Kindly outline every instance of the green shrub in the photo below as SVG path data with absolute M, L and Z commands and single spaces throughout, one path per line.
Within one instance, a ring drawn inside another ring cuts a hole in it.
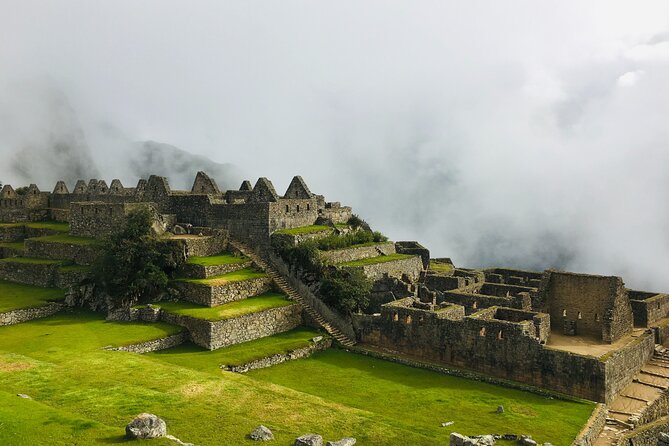
M 324 273 L 321 282 L 320 293 L 325 303 L 343 313 L 351 313 L 364 310 L 369 306 L 369 297 L 372 287 L 372 281 L 366 277 L 362 271 L 357 270 L 347 271 L 336 269 L 331 269 Z
M 318 239 L 316 242 L 318 249 L 323 250 L 343 249 L 355 245 L 370 243 L 377 243 L 387 241 L 387 237 L 377 231 L 373 232 L 364 230 L 359 230 L 341 235 L 334 234 Z
M 120 308 L 132 306 L 140 302 L 150 302 L 167 290 L 169 279 L 184 260 L 180 247 L 175 244 L 160 240 L 152 231 L 152 215 L 147 209 L 141 209 L 130 213 L 122 230 L 107 237 L 101 242 L 101 254 L 92 269 L 93 280 L 99 289 L 109 295 L 114 306 Z

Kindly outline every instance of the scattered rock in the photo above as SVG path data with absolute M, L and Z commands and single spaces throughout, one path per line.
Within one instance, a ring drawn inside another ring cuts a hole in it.
M 179 446 L 196 446 L 192 443 L 186 443 L 175 437 L 171 435 L 167 435 L 164 437 L 174 442 Z
M 496 410 L 497 413 L 504 413 L 505 410 L 504 409 L 503 405 L 499 405 Z
M 469 438 L 461 434 L 454 432 L 449 435 L 451 436 L 450 437 L 449 446 L 464 446 L 465 441 L 469 441 Z
M 294 446 L 323 446 L 323 439 L 321 435 L 315 434 L 309 433 L 311 434 L 306 434 L 299 437 L 295 440 Z
M 521 435 L 519 440 L 518 440 L 521 445 L 526 446 L 537 446 L 537 442 L 533 440 L 531 436 L 525 435 Z
M 320 341 L 323 340 L 323 336 L 317 336 L 311 339 L 311 341 L 315 343 Z
M 20 393 L 16 395 L 18 396 L 18 397 L 26 399 L 32 399 L 29 395 L 21 393 Z
M 518 436 L 514 434 L 507 434 L 509 433 L 502 435 L 502 439 L 507 440 L 515 441 L 518 440 Z
M 470 438 L 471 441 L 473 445 L 482 446 L 490 446 L 494 445 L 495 441 L 494 435 L 480 435 L 482 436 L 478 436 Z
M 454 421 L 449 421 L 447 422 L 442 422 L 441 425 L 442 427 L 446 427 L 454 424 Z
M 325 446 L 351 446 L 355 445 L 357 440 L 354 438 L 350 437 L 346 437 L 338 441 L 328 441 Z
M 270 441 L 275 439 L 271 430 L 263 425 L 260 425 L 253 430 L 249 435 L 249 439 L 250 438 L 255 441 Z
M 543 446 L 553 446 L 552 443 L 543 443 Z
M 166 424 L 162 419 L 155 415 L 146 413 L 141 413 L 126 426 L 126 437 L 129 439 L 147 439 L 165 436 L 167 432 Z

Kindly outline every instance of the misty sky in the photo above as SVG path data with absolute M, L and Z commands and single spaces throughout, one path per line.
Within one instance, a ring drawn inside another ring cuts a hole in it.
M 536 269 L 551 267 L 597 273 L 620 274 L 631 287 L 669 291 L 669 6 L 669 2 L 559 1 L 212 1 L 55 1 L 0 0 L 0 181 L 20 183 L 29 176 L 46 190 L 68 169 L 136 184 L 127 163 L 138 141 L 158 141 L 235 166 L 250 180 L 267 175 L 282 194 L 294 174 L 302 174 L 313 191 L 350 205 L 374 226 L 394 239 L 418 239 L 437 256 L 450 256 L 460 266 L 505 265 Z M 216 178 L 222 184 L 235 183 L 242 178 Z

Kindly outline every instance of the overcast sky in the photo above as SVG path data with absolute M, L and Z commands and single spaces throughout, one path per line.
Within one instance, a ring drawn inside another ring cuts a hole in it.
M 669 2 L 559 1 L 218 1 L 56 1 L 0 0 L 0 181 L 18 183 L 30 175 L 42 188 L 51 189 L 58 174 L 71 167 L 79 174 L 134 182 L 124 161 L 134 141 L 157 140 L 238 168 L 251 180 L 267 175 L 282 193 L 293 175 L 301 174 L 314 192 L 350 205 L 376 228 L 396 239 L 418 239 L 437 256 L 451 256 L 461 266 L 504 265 L 538 269 L 550 267 L 623 276 L 629 286 L 669 291 L 669 41 Z M 53 153 L 76 154 L 64 164 Z

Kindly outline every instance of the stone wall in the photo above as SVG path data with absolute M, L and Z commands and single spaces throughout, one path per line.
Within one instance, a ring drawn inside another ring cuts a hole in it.
M 423 265 L 420 256 L 414 256 L 409 258 L 395 260 L 386 262 L 354 267 L 344 267 L 347 269 L 355 269 L 360 270 L 369 278 L 373 280 L 377 280 L 382 278 L 386 275 L 390 277 L 402 278 L 403 276 L 407 276 L 411 281 L 415 281 L 419 278 L 420 274 L 423 269 Z
M 161 309 L 160 320 L 169 323 L 185 327 L 188 331 L 193 342 L 201 347 L 212 350 L 239 343 L 245 342 L 290 330 L 302 324 L 302 309 L 297 303 L 282 307 L 275 308 L 230 319 L 218 321 L 209 321 L 169 313 Z
M 191 278 L 206 278 L 231 272 L 250 267 L 252 266 L 253 262 L 249 260 L 243 263 L 206 266 L 186 263 L 181 266 L 181 273 L 185 276 Z
M 21 262 L 2 261 L 0 264 L 0 279 L 25 284 L 46 287 L 51 287 L 55 285 L 57 270 L 60 265 L 56 264 L 20 263 Z
M 431 361 L 468 369 L 500 378 L 520 382 L 595 401 L 605 402 L 613 396 L 606 389 L 606 374 L 605 363 L 594 357 L 579 355 L 549 348 L 541 344 L 541 329 L 534 324 L 515 324 L 508 321 L 495 320 L 488 309 L 477 317 L 458 317 L 451 314 L 403 307 L 403 300 L 384 306 L 380 316 L 370 316 L 358 322 L 357 330 L 360 341 Z M 632 357 L 635 352 L 628 352 Z
M 25 226 L 18 224 L 11 224 L 13 225 L 0 226 L 0 243 L 6 243 L 17 242 L 22 241 L 25 237 Z
M 593 446 L 597 438 L 604 428 L 606 424 L 607 413 L 606 406 L 602 404 L 598 404 L 592 413 L 586 424 L 572 443 L 573 446 Z
M 226 249 L 228 242 L 228 235 L 227 231 L 222 230 L 218 230 L 213 234 L 200 236 L 194 235 L 173 236 L 170 240 L 173 243 L 178 243 L 182 245 L 185 252 L 188 257 L 193 256 L 198 256 L 203 257 L 216 255 L 222 252 Z
M 324 203 L 324 207 L 319 210 L 319 215 L 324 218 L 332 220 L 334 224 L 341 223 L 347 223 L 352 216 L 352 209 L 347 206 L 341 206 L 339 202 L 330 202 L 328 203 Z
M 634 321 L 634 325 L 638 327 L 648 327 L 662 319 L 669 317 L 669 294 L 650 293 L 628 290 L 629 297 L 633 313 Z
M 551 271 L 547 271 L 539 293 L 543 311 L 551 314 L 551 325 L 558 330 L 567 322 L 576 324 L 576 334 L 595 336 L 607 342 L 614 342 L 632 331 L 633 327 L 633 318 L 632 311 L 623 282 L 619 277 L 609 276 L 600 276 Z
M 86 245 L 70 243 L 52 242 L 41 240 L 25 239 L 25 256 L 32 258 L 40 258 L 56 260 L 69 260 L 81 265 L 90 265 L 94 263 L 98 255 L 98 250 L 95 244 Z
M 320 254 L 321 259 L 327 262 L 334 263 L 340 263 L 375 257 L 381 254 L 386 255 L 395 254 L 395 244 L 391 242 L 384 242 L 372 246 L 352 247 L 326 251 L 321 251 Z
M 187 338 L 187 333 L 180 333 L 163 338 L 130 345 L 110 348 L 106 348 L 106 350 L 115 351 L 121 351 L 144 354 L 145 353 L 162 350 L 174 347 L 183 343 Z
M 323 351 L 331 347 L 332 343 L 332 338 L 320 337 L 321 339 L 313 340 L 309 346 L 299 348 L 280 354 L 276 354 L 240 365 L 220 365 L 223 370 L 239 373 L 245 373 L 253 370 L 270 367 L 288 361 L 307 358 L 318 352 Z
M 224 304 L 229 302 L 241 300 L 267 292 L 272 288 L 272 280 L 268 277 L 261 277 L 259 278 L 231 282 L 221 285 L 212 286 L 188 282 L 178 281 L 173 282 L 174 286 L 180 293 L 182 299 L 195 303 L 212 307 Z
M 660 433 L 669 433 L 669 417 L 664 417 L 649 424 L 639 427 L 623 436 L 615 446 L 658 446 L 658 438 Z
M 423 265 L 423 269 L 428 269 L 430 258 L 430 254 L 429 250 L 416 241 L 399 241 L 395 243 L 396 251 L 397 253 L 413 255 L 420 255 Z
M 645 364 L 650 360 L 654 353 L 655 339 L 653 332 L 649 329 L 631 343 L 607 356 L 603 358 L 605 362 L 607 401 L 612 400 L 615 395 L 626 387 Z
M 70 233 L 75 236 L 90 237 L 96 238 L 110 234 L 122 228 L 125 222 L 127 214 L 136 209 L 149 209 L 155 213 L 154 204 L 150 203 L 125 203 L 120 197 L 118 203 L 108 203 L 100 201 L 74 202 L 70 203 L 69 213 Z
M 0 313 L 0 326 L 11 325 L 25 322 L 50 316 L 56 313 L 65 307 L 65 303 L 54 302 L 39 307 L 19 309 L 3 313 Z

